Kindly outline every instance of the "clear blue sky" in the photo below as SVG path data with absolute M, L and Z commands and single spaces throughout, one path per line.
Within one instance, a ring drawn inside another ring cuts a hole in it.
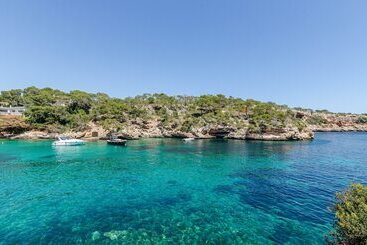
M 131 96 L 144 93 L 162 92 L 174 95 L 224 94 L 244 98 L 249 98 L 317 109 L 325 108 L 333 111 L 356 112 L 367 112 L 367 0 L 276 0 L 132 0 L 128 1 L 120 0 L 31 0 L 1 0 L 0 5 L 0 90 L 32 86 L 43 87 L 47 86 L 64 90 L 80 89 L 92 92 L 102 91 L 117 97 Z

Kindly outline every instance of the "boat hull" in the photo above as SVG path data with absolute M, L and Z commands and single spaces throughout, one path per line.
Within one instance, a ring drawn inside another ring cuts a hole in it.
M 56 146 L 72 146 L 83 145 L 86 143 L 82 141 L 77 141 L 79 142 L 54 142 L 53 145 Z
M 194 138 L 185 138 L 182 140 L 186 142 L 190 141 L 194 141 L 196 139 Z
M 107 144 L 111 145 L 126 146 L 126 141 L 119 141 L 107 140 Z

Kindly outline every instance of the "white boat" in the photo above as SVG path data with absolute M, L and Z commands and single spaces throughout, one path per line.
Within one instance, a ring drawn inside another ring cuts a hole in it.
M 187 142 L 188 141 L 192 141 L 196 139 L 191 137 L 189 138 L 184 138 L 183 141 Z
M 70 146 L 83 145 L 85 142 L 83 140 L 70 138 L 71 137 L 61 136 L 63 137 L 58 137 L 58 140 L 54 142 L 53 143 L 54 146 Z

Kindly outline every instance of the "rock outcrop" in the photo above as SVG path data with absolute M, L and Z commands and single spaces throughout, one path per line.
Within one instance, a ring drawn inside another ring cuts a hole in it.
M 275 132 L 253 133 L 249 132 L 248 128 L 240 128 L 217 125 L 208 125 L 204 127 L 192 128 L 190 132 L 183 132 L 176 129 L 164 128 L 160 127 L 156 122 L 149 122 L 146 126 L 131 124 L 120 130 L 116 133 L 119 138 L 129 139 L 150 138 L 188 138 L 190 137 L 203 139 L 218 138 L 223 138 L 249 140 L 298 140 L 311 139 L 313 138 L 313 134 L 311 130 L 305 130 L 301 132 L 294 128 L 285 130 L 281 132 Z M 54 139 L 61 135 L 68 136 L 75 138 L 82 138 L 88 140 L 93 140 L 106 139 L 113 130 L 107 130 L 97 124 L 90 122 L 84 131 L 80 132 L 71 131 L 62 133 L 63 134 L 58 133 L 35 130 L 24 131 L 17 134 L 9 134 L 8 137 L 14 139 L 27 139 L 31 140 L 40 139 Z
M 229 134 L 236 131 L 237 130 L 233 127 L 232 127 L 224 126 L 226 127 L 220 126 L 216 126 L 218 127 L 211 128 L 206 132 L 211 136 L 218 138 L 223 138 L 228 137 Z
M 89 122 L 83 135 L 79 136 L 82 137 L 92 139 L 106 139 L 108 135 L 109 131 L 98 125 L 93 122 Z
M 0 116 L 0 138 L 9 138 L 22 133 L 30 129 L 30 125 L 28 125 L 22 117 L 16 116 Z
M 275 141 L 279 141 L 298 140 L 306 140 L 313 139 L 315 134 L 311 131 L 299 132 L 290 131 L 285 133 L 277 134 L 268 133 L 258 134 L 252 134 L 254 133 L 247 134 L 245 139 L 250 140 L 256 140 Z
M 309 130 L 316 132 L 367 132 L 367 116 L 363 115 L 349 114 L 338 114 L 326 112 L 296 112 L 303 115 L 302 116 L 308 124 Z
M 296 111 L 295 116 L 305 122 L 305 127 L 297 127 L 291 124 L 288 124 L 282 128 L 275 129 L 271 129 L 264 128 L 264 130 L 251 130 L 246 125 L 241 127 L 215 124 L 210 124 L 200 127 L 193 127 L 187 132 L 182 131 L 174 125 L 163 126 L 159 119 L 146 121 L 138 120 L 126 124 L 122 129 L 118 130 L 112 128 L 108 130 L 94 122 L 89 122 L 84 131 L 79 132 L 71 131 L 63 132 L 62 135 L 90 140 L 106 139 L 111 132 L 115 132 L 121 138 L 128 139 L 151 138 L 162 138 L 166 137 L 173 138 L 186 138 L 190 137 L 203 139 L 218 138 L 223 138 L 247 140 L 265 140 L 274 141 L 297 140 L 305 140 L 314 138 L 314 132 L 334 132 L 357 131 L 367 131 L 367 123 L 361 120 L 361 116 L 349 114 L 343 115 L 328 113 L 316 113 Z M 29 125 L 25 121 L 23 117 L 0 117 L 0 137 L 16 139 L 53 139 L 60 135 L 60 133 L 42 131 L 34 129 Z
M 56 137 L 56 134 L 53 134 L 41 131 L 31 130 L 11 137 L 11 139 L 25 139 L 29 140 L 44 139 L 52 139 Z

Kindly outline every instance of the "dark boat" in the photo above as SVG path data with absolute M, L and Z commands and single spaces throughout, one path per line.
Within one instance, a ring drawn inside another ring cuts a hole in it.
M 111 136 L 110 139 L 107 140 L 107 143 L 113 145 L 126 146 L 127 140 L 119 139 L 119 138 L 115 136 Z

